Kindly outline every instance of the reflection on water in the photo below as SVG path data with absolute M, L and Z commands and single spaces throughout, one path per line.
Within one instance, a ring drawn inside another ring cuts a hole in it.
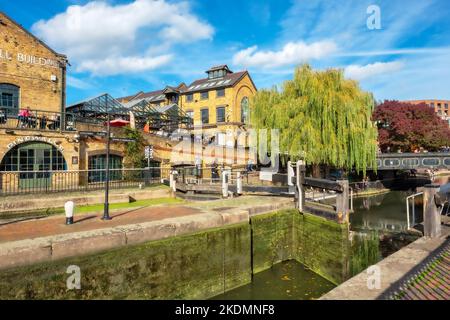
M 408 230 L 407 223 L 406 198 L 415 192 L 405 191 L 392 191 L 392 192 L 370 197 L 358 198 L 354 200 L 354 213 L 350 214 L 351 230 L 377 230 L 391 232 L 405 232 Z M 423 210 L 422 203 L 422 198 L 418 197 L 415 202 L 415 223 L 422 221 Z
M 317 299 L 334 288 L 334 284 L 325 279 L 313 272 L 307 269 L 301 264 L 295 261 L 287 261 L 273 266 L 272 268 L 255 275 L 252 283 L 238 288 L 214 298 L 216 300 L 308 300 Z

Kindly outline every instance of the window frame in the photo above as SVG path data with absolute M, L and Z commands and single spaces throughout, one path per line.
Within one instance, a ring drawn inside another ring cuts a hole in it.
M 186 102 L 189 103 L 194 101 L 194 95 L 193 93 L 189 93 L 187 94 L 186 95 Z
M 208 100 L 209 98 L 209 91 L 204 91 L 200 92 L 200 100 Z M 206 97 L 204 97 L 204 94 L 206 94 Z
M 223 89 L 216 89 L 216 98 L 220 98 L 225 97 L 226 93 L 225 92 L 225 88 L 221 88 Z M 223 92 L 223 95 L 219 95 L 219 92 Z
M 200 119 L 202 124 L 208 124 L 210 123 L 209 114 L 209 108 L 207 107 L 200 109 L 201 115 L 201 119 Z M 204 113 L 206 110 L 207 118 L 205 123 L 204 119 Z
M 226 120 L 226 107 L 224 106 L 217 106 L 216 109 L 216 123 L 224 123 L 228 122 Z M 219 115 L 218 111 L 220 110 L 223 110 L 223 121 L 219 121 Z

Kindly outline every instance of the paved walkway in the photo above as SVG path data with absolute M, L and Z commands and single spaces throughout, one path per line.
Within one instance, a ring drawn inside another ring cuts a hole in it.
M 0 226 L 0 243 L 28 239 L 43 237 L 54 235 L 109 228 L 125 225 L 135 224 L 172 218 L 192 215 L 201 213 L 200 209 L 183 206 L 159 206 L 155 207 L 148 207 L 136 209 L 123 210 L 110 214 L 112 220 L 108 221 L 101 221 L 102 213 L 92 214 L 85 214 L 75 217 L 74 224 L 69 226 L 65 225 L 65 216 L 61 215 L 26 221 L 8 223 Z
M 223 209 L 227 210 L 241 208 L 245 209 L 254 206 L 261 206 L 283 201 L 290 200 L 276 197 L 266 197 L 251 196 L 225 200 L 220 200 L 200 202 L 191 202 L 184 205 L 165 205 L 121 210 L 111 213 L 112 221 L 101 221 L 102 213 L 76 215 L 74 219 L 74 224 L 69 226 L 65 225 L 65 215 L 60 215 L 30 220 L 0 224 L 0 243 L 58 235 L 72 233 L 110 228 L 127 225 L 132 225 L 142 223 L 202 214 L 209 211 L 217 212 Z

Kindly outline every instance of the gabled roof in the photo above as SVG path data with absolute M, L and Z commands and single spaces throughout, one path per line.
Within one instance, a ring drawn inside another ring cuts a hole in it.
M 2 11 L 0 11 L 0 15 L 2 15 L 4 16 L 16 26 L 38 42 L 54 54 L 66 60 L 67 63 L 67 56 L 63 54 L 57 52 L 50 47 L 44 42 L 29 31 L 13 19 L 4 12 Z M 1 17 L 0 20 L 1 22 Z
M 183 93 L 190 93 L 208 90 L 213 89 L 217 89 L 231 87 L 238 83 L 239 81 L 247 75 L 249 75 L 248 71 L 243 71 L 239 72 L 226 74 L 224 77 L 211 79 L 206 78 L 197 80 L 192 83 Z

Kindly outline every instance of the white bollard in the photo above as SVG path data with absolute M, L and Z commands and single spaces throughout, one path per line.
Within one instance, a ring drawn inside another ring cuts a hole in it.
M 73 201 L 69 201 L 65 203 L 65 209 L 66 221 L 66 225 L 72 225 L 74 222 L 73 216 L 74 216 L 75 203 Z
M 237 183 L 236 181 L 237 189 L 237 193 L 238 195 L 242 195 L 243 194 L 243 190 L 242 177 L 241 172 L 238 172 L 237 175 Z
M 174 172 L 172 171 L 170 171 L 169 184 L 170 187 L 173 191 L 174 181 Z
M 172 191 L 175 192 L 177 191 L 176 185 L 177 181 L 178 172 L 176 171 L 173 172 L 173 176 L 172 181 L 173 179 L 172 186 Z
M 223 198 L 228 198 L 229 194 L 228 193 L 228 184 L 229 174 L 227 170 L 224 170 L 222 173 L 222 188 Z

